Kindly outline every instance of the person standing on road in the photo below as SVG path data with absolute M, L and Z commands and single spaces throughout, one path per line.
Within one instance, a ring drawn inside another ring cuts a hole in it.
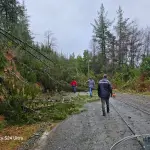
M 92 92 L 95 86 L 95 82 L 92 78 L 88 78 L 90 79 L 86 82 L 88 82 L 89 92 L 89 93 L 92 98 Z
M 103 79 L 99 81 L 98 86 L 98 95 L 101 99 L 102 104 L 102 108 L 103 116 L 106 116 L 105 109 L 105 102 L 107 106 L 107 112 L 108 114 L 110 110 L 109 109 L 109 101 L 110 95 L 112 98 L 112 88 L 111 84 L 107 78 L 107 76 L 108 75 L 104 74 Z
M 71 83 L 70 83 L 72 87 L 73 92 L 76 93 L 77 83 L 77 82 L 74 78 Z

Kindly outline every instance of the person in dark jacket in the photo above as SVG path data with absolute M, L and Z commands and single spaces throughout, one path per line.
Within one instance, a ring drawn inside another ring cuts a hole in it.
M 110 82 L 109 81 L 108 79 L 107 81 L 107 76 L 108 75 L 104 74 L 103 79 L 99 81 L 98 86 L 98 95 L 101 99 L 102 104 L 102 108 L 103 116 L 106 116 L 105 109 L 105 102 L 107 106 L 107 113 L 109 113 L 109 101 L 110 95 L 112 98 L 112 87 Z

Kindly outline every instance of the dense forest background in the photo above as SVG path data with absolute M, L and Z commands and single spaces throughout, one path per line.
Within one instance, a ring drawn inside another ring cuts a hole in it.
M 74 52 L 69 56 L 63 53 L 58 53 L 56 39 L 58 38 L 53 36 L 52 31 L 46 31 L 44 30 L 47 43 L 40 44 L 36 42 L 32 33 L 30 30 L 30 20 L 24 3 L 20 3 L 19 0 L 0 0 L 0 137 L 7 136 L 18 135 L 22 137 L 26 137 L 25 140 L 31 137 L 36 137 L 46 130 L 50 131 L 50 128 L 66 118 L 70 115 L 86 111 L 84 104 L 95 101 L 99 101 L 96 89 L 99 81 L 103 76 L 103 74 L 108 74 L 108 78 L 111 82 L 113 87 L 113 92 L 119 97 L 118 92 L 125 92 L 145 94 L 150 94 L 150 27 L 141 28 L 136 21 L 129 18 L 124 18 L 124 13 L 121 7 L 119 7 L 114 18 L 108 18 L 108 13 L 102 3 L 97 15 L 91 24 L 93 31 L 89 45 L 90 45 L 89 49 L 83 49 L 83 54 L 76 56 Z M 87 79 L 91 76 L 96 82 L 95 90 L 92 98 L 87 94 L 78 94 L 71 93 L 72 89 L 69 83 L 74 79 L 78 82 L 77 91 L 88 91 Z M 10 140 L 1 143 L 1 149 L 18 149 L 19 144 L 17 140 Z M 38 128 L 40 133 L 36 134 L 34 133 Z M 39 130 L 39 126 L 44 128 Z M 145 102 L 139 97 L 142 100 L 140 104 Z M 28 142 L 33 146 L 32 142 Z M 13 144 L 16 141 L 17 145 Z M 131 101 L 135 99 L 130 98 Z
M 29 18 L 24 3 L 22 4 L 17 0 L 0 0 L 0 83 L 0 100 L 6 99 L 11 101 L 14 107 L 13 110 L 16 110 L 14 100 L 18 99 L 17 105 L 23 102 L 18 100 L 34 99 L 42 92 L 49 92 L 51 93 L 63 91 L 68 91 L 71 89 L 69 84 L 73 78 L 78 82 L 78 90 L 88 89 L 86 82 L 90 76 L 98 83 L 98 82 L 102 77 L 104 73 L 108 73 L 109 80 L 111 80 L 113 87 L 119 90 L 132 90 L 138 92 L 146 92 L 150 91 L 150 26 L 143 29 L 140 29 L 136 21 L 124 17 L 124 12 L 120 6 L 118 9 L 115 17 L 110 19 L 106 16 L 109 12 L 106 11 L 102 3 L 96 19 L 91 24 L 93 27 L 93 34 L 90 43 L 90 50 L 83 50 L 83 56 L 78 55 L 76 58 L 73 52 L 69 57 L 56 51 L 55 43 L 55 39 L 51 33 L 52 32 L 47 32 L 47 44 L 36 44 L 29 28 Z M 4 108 L 8 108 L 9 104 L 5 103 L 5 107 L 1 105 Z
M 8 65 L 4 56 L 6 52 L 11 51 L 15 57 L 15 62 L 18 71 L 21 75 L 27 82 L 32 84 L 37 83 L 43 87 L 46 92 L 47 88 L 50 91 L 61 90 L 67 87 L 69 87 L 68 83 L 74 78 L 79 82 L 79 86 L 85 86 L 85 82 L 91 75 L 97 82 L 101 78 L 103 73 L 107 73 L 109 77 L 113 84 L 119 88 L 126 87 L 131 88 L 136 83 L 135 80 L 142 75 L 144 79 L 149 77 L 150 65 L 150 27 L 143 29 L 139 28 L 137 22 L 128 18 L 124 18 L 124 12 L 120 6 L 117 11 L 116 18 L 108 19 L 106 14 L 110 13 L 106 11 L 102 3 L 100 10 L 97 17 L 92 24 L 93 28 L 93 35 L 90 42 L 91 50 L 83 50 L 83 56 L 79 56 L 75 57 L 75 54 L 70 55 L 69 58 L 62 54 L 57 53 L 55 49 L 55 43 L 54 38 L 48 31 L 48 40 L 47 44 L 35 44 L 34 40 L 29 29 L 29 20 L 27 15 L 27 11 L 24 4 L 20 4 L 17 0 L 10 0 L 6 1 L 2 0 L 0 2 L 0 20 L 1 18 L 0 27 L 0 54 L 1 62 L 0 69 L 2 70 Z M 142 85 L 147 89 L 146 85 Z M 0 74 L 3 76 L 3 73 Z

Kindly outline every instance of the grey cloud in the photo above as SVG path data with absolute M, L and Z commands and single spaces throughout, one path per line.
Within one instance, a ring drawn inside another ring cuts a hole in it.
M 149 11 L 150 1 L 148 0 L 131 0 L 133 1 L 125 0 L 69 0 L 24 0 L 27 7 L 28 13 L 30 17 L 30 28 L 32 32 L 41 35 L 35 35 L 35 40 L 40 42 L 44 42 L 44 32 L 48 30 L 52 31 L 57 39 L 57 43 L 59 47 L 59 50 L 63 50 L 64 53 L 70 53 L 75 52 L 75 54 L 82 54 L 84 49 L 89 49 L 89 44 L 92 34 L 92 28 L 90 24 L 97 16 L 97 12 L 99 9 L 102 2 L 105 7 L 106 11 L 108 11 L 108 17 L 113 20 L 116 16 L 116 12 L 120 4 L 123 9 L 125 13 L 125 17 L 129 17 L 132 19 L 137 19 L 141 26 L 145 26 L 150 24 L 148 17 L 150 10 Z

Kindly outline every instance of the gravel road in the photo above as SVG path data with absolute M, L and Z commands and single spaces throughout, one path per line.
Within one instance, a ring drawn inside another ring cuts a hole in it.
M 132 134 L 127 125 L 123 122 L 118 114 L 110 104 L 110 113 L 106 117 L 102 116 L 101 108 L 101 104 L 99 100 L 99 102 L 95 102 L 91 103 L 85 105 L 86 111 L 80 114 L 71 116 L 57 127 L 56 130 L 47 135 L 45 139 L 39 142 L 37 147 L 33 150 L 109 150 L 112 145 L 119 140 L 123 138 Z M 132 99 L 139 98 L 141 101 L 141 98 L 131 95 L 119 94 L 116 99 L 110 99 L 111 103 L 116 107 L 118 111 L 122 116 L 128 123 L 130 127 L 134 129 L 135 133 L 140 134 L 150 133 L 150 116 L 143 113 L 125 104 L 120 102 L 119 99 L 128 101 L 128 98 Z M 143 150 L 137 141 L 138 140 L 131 140 L 124 143 L 114 149 L 115 150 Z M 137 101 L 138 106 L 143 108 L 144 105 L 141 106 Z M 136 100 L 133 101 L 136 103 Z

